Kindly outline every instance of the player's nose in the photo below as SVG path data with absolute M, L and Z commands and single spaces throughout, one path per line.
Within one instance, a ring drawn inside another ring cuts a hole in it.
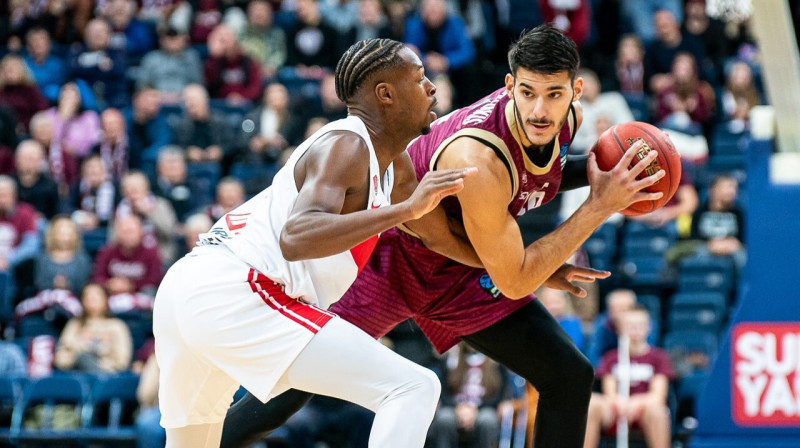
M 425 85 L 428 96 L 434 96 L 437 90 L 435 85 L 431 80 L 426 77 L 426 83 Z

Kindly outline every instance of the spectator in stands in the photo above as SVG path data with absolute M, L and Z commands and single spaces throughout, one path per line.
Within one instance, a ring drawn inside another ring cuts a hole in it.
M 612 350 L 603 357 L 596 371 L 596 377 L 602 381 L 602 394 L 593 393 L 590 401 L 584 448 L 595 448 L 599 446 L 601 430 L 614 428 L 617 418 L 624 416 L 629 424 L 639 427 L 643 430 L 648 448 L 669 448 L 671 438 L 671 422 L 670 413 L 667 403 L 669 382 L 676 376 L 668 355 L 665 351 L 648 343 L 648 338 L 650 331 L 650 316 L 645 308 L 638 305 L 622 314 L 620 321 L 622 333 L 628 336 L 630 343 L 630 398 L 626 399 L 619 395 L 620 367 L 618 349 Z
M 704 52 L 706 56 L 705 61 L 700 61 L 702 77 L 715 85 L 719 82 L 720 71 L 728 54 L 728 41 L 724 22 L 718 19 L 709 17 L 706 12 L 706 0 L 687 0 L 685 4 L 685 17 L 682 29 L 682 33 L 687 36 L 694 36 L 703 43 Z
M 341 35 L 347 33 L 358 22 L 359 16 L 358 12 L 359 4 L 358 0 L 321 0 L 319 4 L 319 10 L 323 21 L 335 29 Z
M 323 76 L 319 88 L 319 95 L 312 97 L 302 109 L 306 111 L 307 120 L 316 117 L 321 117 L 330 122 L 347 116 L 347 105 L 336 95 L 335 80 L 335 76 L 330 73 Z M 296 141 L 292 144 L 300 143 Z
M 418 50 L 428 76 L 444 73 L 449 74 L 457 93 L 457 105 L 467 105 L 480 96 L 478 73 L 474 63 L 476 56 L 474 44 L 468 35 L 462 18 L 448 11 L 445 0 L 423 0 L 417 13 L 410 17 L 406 24 L 404 42 Z
M 6 378 L 23 377 L 27 376 L 25 355 L 19 345 L 15 343 L 7 341 L 0 337 L 0 377 Z M 0 319 L 0 334 L 3 334 L 5 327 L 4 322 Z M 3 416 L 11 417 L 10 412 L 4 409 L 1 415 L 6 414 Z
M 588 69 L 581 69 L 578 74 L 584 80 L 584 90 L 580 101 L 583 108 L 583 122 L 574 136 L 572 147 L 576 152 L 587 152 L 600 136 L 596 132 L 596 122 L 599 116 L 609 117 L 612 125 L 633 121 L 634 117 L 624 97 L 618 92 L 613 91 L 607 92 L 602 92 L 600 83 L 596 74 Z
M 267 0 L 255 0 L 248 3 L 247 8 L 247 25 L 239 37 L 239 43 L 243 53 L 253 60 L 259 63 L 262 77 L 267 78 L 274 77 L 278 69 L 282 67 L 286 61 L 287 56 L 286 37 L 283 30 L 273 25 L 273 5 Z
M 749 113 L 754 106 L 762 104 L 761 96 L 755 84 L 752 69 L 749 64 L 743 61 L 737 61 L 732 63 L 728 69 L 727 79 L 720 98 L 721 108 L 721 118 L 723 122 L 727 122 L 728 131 L 734 133 L 741 133 L 749 128 Z
M 657 104 L 655 117 L 659 126 L 692 135 L 703 135 L 704 128 L 709 125 L 714 116 L 715 100 L 715 95 L 713 87 L 705 81 L 700 80 L 695 59 L 690 53 L 680 53 L 675 56 L 667 82 L 657 95 L 656 100 Z
M 92 86 L 98 101 L 102 109 L 108 106 L 120 108 L 125 107 L 130 101 L 127 82 L 125 75 L 128 65 L 124 52 L 111 48 L 111 27 L 107 21 L 98 18 L 90 21 L 87 25 L 84 35 L 84 44 L 73 46 L 70 52 L 70 65 L 72 77 L 82 79 Z
M 616 289 L 606 294 L 606 312 L 600 314 L 595 321 L 594 328 L 594 333 L 588 342 L 586 354 L 588 358 L 593 365 L 597 366 L 600 359 L 609 351 L 617 347 L 620 326 L 622 316 L 625 312 L 634 308 L 637 303 L 637 297 L 634 291 L 627 289 Z M 655 344 L 657 339 L 657 334 L 651 333 L 648 340 L 651 344 Z
M 632 30 L 643 41 L 648 43 L 659 38 L 659 31 L 658 22 L 654 19 L 658 13 L 662 11 L 668 12 L 678 24 L 683 21 L 683 1 L 679 0 L 622 0 L 620 6 L 620 11 L 624 28 Z
M 166 117 L 160 113 L 161 107 L 159 91 L 145 86 L 134 94 L 132 105 L 123 110 L 128 134 L 129 156 L 129 168 L 138 169 L 148 172 L 153 172 L 159 149 L 171 141 L 171 131 L 168 125 Z
M 581 320 L 574 313 L 570 299 L 566 291 L 557 290 L 543 286 L 536 291 L 536 295 L 538 299 L 558 322 L 562 328 L 572 340 L 577 348 L 582 351 L 584 350 L 584 338 Z
M 321 69 L 333 70 L 337 62 L 338 56 L 341 52 L 339 46 L 339 36 L 335 29 L 323 21 L 318 0 L 297 0 L 294 19 L 287 29 L 287 66 L 295 67 L 297 75 L 301 77 L 319 79 L 323 73 Z
M 732 175 L 720 175 L 713 180 L 709 189 L 708 199 L 695 212 L 692 218 L 691 239 L 703 241 L 697 253 L 716 256 L 728 256 L 732 257 L 738 270 L 742 268 L 746 260 L 746 252 L 744 244 L 744 212 L 737 203 L 738 181 Z
M 386 5 L 386 13 L 388 21 L 387 26 L 383 29 L 382 37 L 388 38 L 402 42 L 405 34 L 406 20 L 412 9 L 411 3 L 403 0 L 391 0 Z
M 645 84 L 646 78 L 644 56 L 644 48 L 642 43 L 638 36 L 631 34 L 627 34 L 622 36 L 619 42 L 614 67 L 614 78 L 610 82 L 606 82 L 610 89 L 619 91 L 626 96 L 632 96 L 638 99 L 644 99 L 646 85 Z
M 242 204 L 245 200 L 245 190 L 243 184 L 238 179 L 231 177 L 227 177 L 220 180 L 217 185 L 216 194 L 216 202 L 204 208 L 204 212 L 214 223 L 227 213 Z
M 275 82 L 267 86 L 264 91 L 262 104 L 249 113 L 245 118 L 242 127 L 247 144 L 243 151 L 237 158 L 240 163 L 251 165 L 276 164 L 283 150 L 301 140 L 304 124 L 297 113 L 293 113 L 290 109 L 290 99 L 289 92 L 283 84 Z
M 66 188 L 62 193 L 66 192 L 77 180 L 79 161 L 90 153 L 93 146 L 99 142 L 101 130 L 99 115 L 93 110 L 87 109 L 81 92 L 76 83 L 70 82 L 61 87 L 58 104 L 44 112 L 51 117 L 53 125 L 53 135 L 50 143 L 48 155 L 51 172 L 55 181 Z
M 8 47 L 14 51 L 19 51 L 22 45 L 21 40 L 28 30 L 37 27 L 45 28 L 52 31 L 54 40 L 61 44 L 70 44 L 79 39 L 92 13 L 93 4 L 92 0 L 74 0 L 70 1 L 15 1 L 7 2 L 10 10 L 11 20 L 9 31 L 13 34 L 8 42 Z
M 646 46 L 645 57 L 645 65 L 649 88 L 652 93 L 657 94 L 669 86 L 669 73 L 673 66 L 673 61 L 678 53 L 690 53 L 696 61 L 703 61 L 705 57 L 703 43 L 696 36 L 683 34 L 680 28 L 680 23 L 674 14 L 667 10 L 662 9 L 655 13 L 654 17 L 657 39 Z
M 77 178 L 77 161 L 72 155 L 61 150 L 60 144 L 60 140 L 54 138 L 54 123 L 55 119 L 54 115 L 46 111 L 42 111 L 34 115 L 31 120 L 30 125 L 31 139 L 37 142 L 45 149 L 47 161 L 46 165 L 51 177 L 56 183 L 58 187 L 58 195 L 63 195 L 65 191 L 68 191 L 71 181 Z
M 108 0 L 100 9 L 100 16 L 105 19 L 111 24 L 111 39 L 109 45 L 110 49 L 121 51 L 125 54 L 129 64 L 134 65 L 149 51 L 155 47 L 154 39 L 150 27 L 134 17 L 138 6 L 134 0 Z
M 57 106 L 48 109 L 46 113 L 53 117 L 53 125 L 54 139 L 58 141 L 60 149 L 75 158 L 82 158 L 89 154 L 93 146 L 99 142 L 101 130 L 99 113 L 87 107 L 84 94 L 76 83 L 70 82 L 61 87 Z
M 15 161 L 16 173 L 14 177 L 17 185 L 18 200 L 32 205 L 40 215 L 49 220 L 59 212 L 59 201 L 58 186 L 47 173 L 47 164 L 43 147 L 39 142 L 32 140 L 25 140 L 18 145 L 15 155 Z
M 575 0 L 571 1 L 551 0 L 539 0 L 538 3 L 545 23 L 549 23 L 557 29 L 566 35 L 580 47 L 582 47 L 589 37 L 591 31 L 592 17 L 589 0 Z
M 161 259 L 168 267 L 177 257 L 177 245 L 175 239 L 178 233 L 177 220 L 174 209 L 168 200 L 155 195 L 151 192 L 149 180 L 142 172 L 133 171 L 126 174 L 121 181 L 121 189 L 123 198 L 117 206 L 115 214 L 115 220 L 125 216 L 136 215 L 141 221 L 144 233 L 143 238 L 143 245 L 147 248 L 159 249 Z
M 93 268 L 92 281 L 105 287 L 111 295 L 123 293 L 134 293 L 138 292 L 153 295 L 162 277 L 162 269 L 160 257 L 157 248 L 148 248 L 144 246 L 143 241 L 144 234 L 140 217 L 133 215 L 116 217 L 114 224 L 115 241 L 104 246 L 97 255 Z
M 358 0 L 358 6 L 357 19 L 350 29 L 345 33 L 343 33 L 345 42 L 354 43 L 358 41 L 374 38 L 390 38 L 389 22 L 383 11 L 380 0 Z
M 108 224 L 112 217 L 117 201 L 117 188 L 107 173 L 106 168 L 100 155 L 93 155 L 84 160 L 82 166 L 81 177 L 77 185 L 71 189 L 69 204 L 72 218 L 80 228 L 82 232 L 92 231 L 96 229 L 102 231 L 107 228 Z
M 55 356 L 55 366 L 62 370 L 71 370 L 96 374 L 103 373 L 116 373 L 129 369 L 132 353 L 132 342 L 130 332 L 124 322 L 111 316 L 108 304 L 108 295 L 101 285 L 92 283 L 85 286 L 81 296 L 81 302 L 83 306 L 83 314 L 79 317 L 70 319 L 60 336 Z
M 161 413 L 158 404 L 159 376 L 160 371 L 154 354 L 147 358 L 141 373 L 139 383 L 137 387 L 136 395 L 139 406 L 139 412 L 136 418 L 137 439 L 137 448 L 161 448 L 165 446 L 166 442 L 166 433 L 164 428 L 160 426 Z
M 159 152 L 157 167 L 157 175 L 156 180 L 153 184 L 153 193 L 158 196 L 167 199 L 174 210 L 179 222 L 184 222 L 191 212 L 210 202 L 211 198 L 211 192 L 194 181 L 187 176 L 187 169 L 184 151 L 180 147 L 173 145 L 168 145 Z
M 223 22 L 222 6 L 220 0 L 196 0 L 189 2 L 193 11 L 193 18 L 188 31 L 193 44 L 204 44 L 210 41 L 213 30 Z
M 187 36 L 174 28 L 169 27 L 161 30 L 159 42 L 160 48 L 147 53 L 142 60 L 138 81 L 139 88 L 151 87 L 160 92 L 162 103 L 177 104 L 185 87 L 191 84 L 203 84 L 202 64 L 199 56 L 193 48 L 187 48 L 188 40 Z
M 441 404 L 434 417 L 428 437 L 436 448 L 459 448 L 459 434 L 468 435 L 470 447 L 478 448 L 494 446 L 499 439 L 500 426 L 497 407 L 501 400 L 506 397 L 505 373 L 502 367 L 494 361 L 462 342 L 448 353 L 448 367 L 444 386 L 442 390 Z
M 35 113 L 48 108 L 48 103 L 29 74 L 24 61 L 20 56 L 10 54 L 0 59 L 0 106 L 4 106 L 12 110 L 17 121 L 16 129 L 19 134 L 25 134 L 28 129 L 28 124 Z
M 186 254 L 190 252 L 198 243 L 200 234 L 208 232 L 212 228 L 213 223 L 207 214 L 199 213 L 195 213 L 187 218 L 184 227 L 184 242 L 183 253 Z
M 220 162 L 235 149 L 230 136 L 230 130 L 222 113 L 210 108 L 208 94 L 204 87 L 193 83 L 185 88 L 183 94 L 185 113 L 178 120 L 170 123 L 174 138 L 173 142 L 186 150 L 187 158 L 190 163 L 209 162 Z
M 125 119 L 119 110 L 112 108 L 107 108 L 100 116 L 102 131 L 102 137 L 97 145 L 93 148 L 92 153 L 99 154 L 106 168 L 106 172 L 114 179 L 120 179 L 128 170 L 129 150 L 129 146 Z
M 261 83 L 260 64 L 244 54 L 236 40 L 236 35 L 228 25 L 219 25 L 212 32 L 208 40 L 209 55 L 204 64 L 204 71 L 205 81 L 210 97 L 224 99 L 233 104 L 243 104 L 256 99 L 261 94 Z
M 51 220 L 45 234 L 45 251 L 37 255 L 35 262 L 34 277 L 34 284 L 36 291 L 40 291 L 57 289 L 68 290 L 77 296 L 88 282 L 92 271 L 92 261 L 82 247 L 79 229 L 69 216 L 59 215 Z
M 25 61 L 44 97 L 53 104 L 57 101 L 60 88 L 67 80 L 68 73 L 66 63 L 63 59 L 52 52 L 52 45 L 49 30 L 38 27 L 30 29 L 26 35 L 26 52 Z

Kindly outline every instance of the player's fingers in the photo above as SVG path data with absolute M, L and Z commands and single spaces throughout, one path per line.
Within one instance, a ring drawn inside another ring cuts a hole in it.
M 600 270 L 586 267 L 574 267 L 572 272 L 576 275 L 583 276 L 589 276 L 599 278 L 606 278 L 612 274 L 608 271 Z
M 663 192 L 639 192 L 634 195 L 632 202 L 646 201 L 651 200 L 649 201 L 654 201 L 659 199 L 663 196 Z
M 634 166 L 629 170 L 631 176 L 636 177 L 648 167 L 655 161 L 658 155 L 657 151 L 651 149 L 642 159 L 638 160 Z
M 639 190 L 646 188 L 655 184 L 661 179 L 666 176 L 666 171 L 660 170 L 655 173 L 642 179 L 640 179 L 633 183 L 633 187 Z
M 638 140 L 628 148 L 619 161 L 616 166 L 617 169 L 627 170 L 636 154 L 640 150 L 644 143 L 642 140 Z

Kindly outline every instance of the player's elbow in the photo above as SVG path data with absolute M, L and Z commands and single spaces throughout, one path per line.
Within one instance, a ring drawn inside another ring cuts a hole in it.
M 511 280 L 503 282 L 499 281 L 498 280 L 497 285 L 498 289 L 502 292 L 504 296 L 508 298 L 513 300 L 517 300 L 521 299 L 530 295 L 532 291 L 526 289 L 517 281 Z
M 279 240 L 279 244 L 283 258 L 287 261 L 298 261 L 303 259 L 301 246 L 298 243 L 298 238 L 290 231 L 285 227 L 281 232 Z

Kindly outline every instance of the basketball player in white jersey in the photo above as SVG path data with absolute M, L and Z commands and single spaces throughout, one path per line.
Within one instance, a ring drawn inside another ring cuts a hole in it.
M 359 329 L 325 310 L 347 290 L 368 258 L 380 232 L 412 220 L 425 231 L 449 231 L 444 214 L 430 213 L 444 196 L 461 191 L 463 178 L 475 168 L 431 172 L 418 184 L 404 147 L 434 121 L 435 86 L 426 78 L 419 58 L 401 43 L 380 38 L 353 44 L 336 66 L 336 94 L 348 104 L 349 118 L 328 124 L 299 146 L 274 180 L 273 185 L 219 220 L 208 233 L 202 234 L 197 247 L 168 271 L 157 293 L 154 317 L 157 359 L 161 369 L 159 398 L 168 447 L 202 448 L 219 446 L 223 421 L 235 391 L 241 384 L 262 402 L 290 388 L 352 401 L 376 412 L 369 447 L 421 448 L 438 400 L 440 386 L 436 375 L 387 349 Z M 478 259 L 454 234 L 452 242 L 436 246 L 449 256 Z M 390 206 L 390 196 L 395 185 L 405 200 Z

